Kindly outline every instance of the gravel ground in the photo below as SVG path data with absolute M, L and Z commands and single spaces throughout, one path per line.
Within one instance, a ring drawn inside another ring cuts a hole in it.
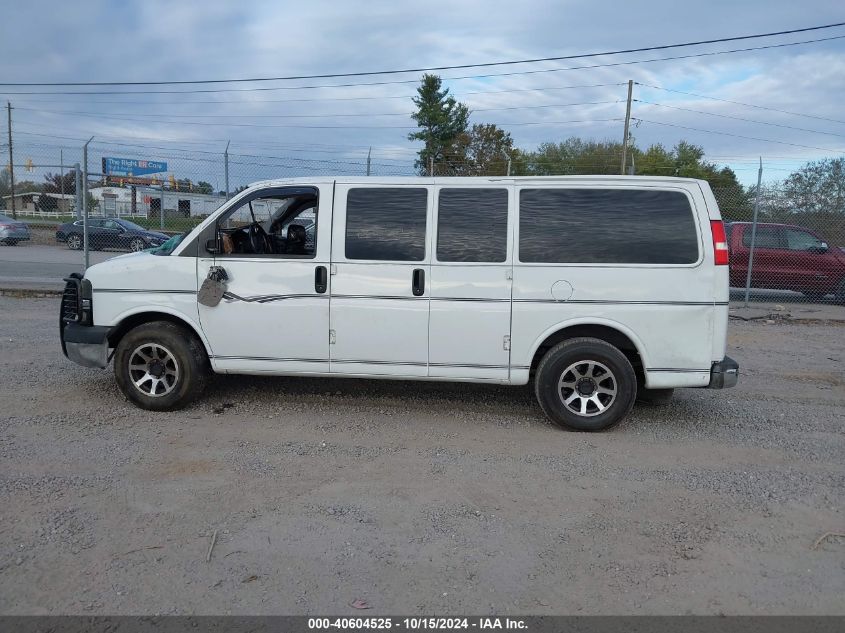
M 57 343 L 57 300 L 0 298 L 0 614 L 302 614 L 306 613 L 509 614 L 726 614 L 749 613 L 845 614 L 845 539 L 830 537 L 813 550 L 814 541 L 826 531 L 845 532 L 845 367 L 845 326 L 731 322 L 730 352 L 743 366 L 739 387 L 728 391 L 681 390 L 667 407 L 636 407 L 628 421 L 608 434 L 562 432 L 546 423 L 527 388 L 354 380 L 217 377 L 203 401 L 180 413 L 152 414 L 131 407 L 118 392 L 110 371 L 86 370 L 63 359 Z M 357 611 L 348 605 L 365 600 L 373 610 Z M 218 532 L 209 563 L 206 558 L 213 532 Z

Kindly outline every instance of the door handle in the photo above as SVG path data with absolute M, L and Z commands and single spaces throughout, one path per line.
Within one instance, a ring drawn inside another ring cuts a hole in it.
M 425 273 L 423 269 L 414 269 L 412 276 L 412 292 L 414 296 L 423 296 L 425 289 Z
M 318 294 L 322 294 L 327 291 L 328 277 L 327 272 L 327 268 L 324 266 L 317 266 L 315 270 L 315 290 Z

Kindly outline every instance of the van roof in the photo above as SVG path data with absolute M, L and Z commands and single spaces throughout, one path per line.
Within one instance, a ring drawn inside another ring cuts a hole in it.
M 488 183 L 512 183 L 516 184 L 531 183 L 572 183 L 607 184 L 706 184 L 705 180 L 675 177 L 653 176 L 592 175 L 556 176 L 504 176 L 458 177 L 439 176 L 431 177 L 416 176 L 394 177 L 364 176 L 366 175 L 336 177 L 328 176 L 272 179 L 254 182 L 249 187 L 260 186 L 311 185 L 332 183 L 347 184 L 369 183 L 374 184 L 409 184 L 430 185 L 437 184 L 464 185 Z

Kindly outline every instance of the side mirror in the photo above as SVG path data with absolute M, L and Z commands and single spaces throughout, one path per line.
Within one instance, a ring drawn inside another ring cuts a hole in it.
M 218 254 L 221 250 L 218 238 L 215 237 L 207 240 L 205 246 L 205 250 L 209 253 L 214 254 Z
M 828 244 L 826 242 L 822 242 L 817 245 L 810 248 L 809 251 L 818 254 L 823 254 L 828 252 L 829 248 Z

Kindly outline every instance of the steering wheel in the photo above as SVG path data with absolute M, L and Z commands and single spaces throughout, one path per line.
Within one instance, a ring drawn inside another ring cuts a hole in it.
M 259 254 L 263 254 L 270 251 L 269 244 L 269 237 L 264 229 L 256 222 L 249 225 L 248 234 L 249 240 L 253 253 Z

